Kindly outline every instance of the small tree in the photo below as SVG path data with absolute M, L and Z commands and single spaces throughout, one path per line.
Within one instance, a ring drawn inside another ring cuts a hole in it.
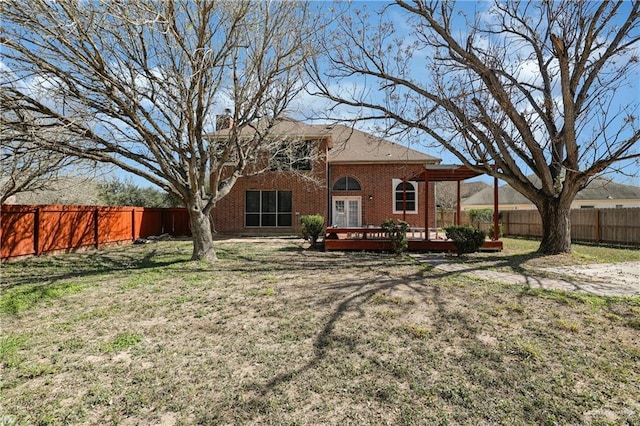
M 408 246 L 408 242 L 406 237 L 406 233 L 409 227 L 407 223 L 401 220 L 396 222 L 392 219 L 387 219 L 382 223 L 381 227 L 387 234 L 392 243 L 394 252 L 397 256 L 407 250 Z
M 493 213 L 492 209 L 481 208 L 483 209 L 469 209 L 467 212 L 470 219 L 471 225 L 480 230 L 481 223 L 488 223 L 492 221 Z
M 307 215 L 301 217 L 302 229 L 302 235 L 305 240 L 310 241 L 312 247 L 315 247 L 320 235 L 324 232 L 324 217 L 320 215 Z
M 452 240 L 456 247 L 458 256 L 468 253 L 472 253 L 478 251 L 483 244 L 485 239 L 485 233 L 482 231 L 469 226 L 452 226 L 445 228 L 447 238 Z

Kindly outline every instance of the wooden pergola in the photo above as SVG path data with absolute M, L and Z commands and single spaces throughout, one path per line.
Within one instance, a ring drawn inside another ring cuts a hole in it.
M 460 225 L 461 209 L 461 199 L 460 195 L 461 181 L 482 175 L 484 173 L 476 172 L 463 165 L 454 165 L 440 164 L 438 165 L 425 165 L 425 170 L 407 180 L 418 181 L 425 182 L 425 229 L 428 229 L 429 219 L 429 210 L 428 206 L 429 194 L 429 182 L 449 181 L 453 181 L 457 182 L 456 225 Z M 499 218 L 498 211 L 498 179 L 494 176 L 494 191 L 493 232 L 492 241 L 497 241 L 499 238 L 499 229 L 498 222 Z M 425 239 L 429 239 L 429 232 L 425 232 Z
M 403 181 L 425 182 L 425 227 L 423 231 L 415 230 L 420 234 L 418 238 L 408 238 L 408 250 L 419 252 L 442 251 L 454 251 L 458 249 L 451 240 L 434 240 L 430 238 L 428 200 L 429 202 L 429 182 L 446 181 L 457 181 L 457 207 L 456 224 L 460 225 L 461 208 L 460 195 L 460 182 L 467 179 L 482 175 L 462 165 L 426 165 L 424 170 L 417 174 L 407 178 Z M 392 250 L 392 245 L 386 233 L 379 227 L 344 228 L 332 227 L 327 229 L 324 243 L 326 250 L 362 250 L 385 251 Z M 494 177 L 494 213 L 493 217 L 494 231 L 491 241 L 485 241 L 482 247 L 483 250 L 500 251 L 503 247 L 502 241 L 499 240 L 498 223 L 498 180 Z M 404 196 L 405 204 L 403 209 L 406 215 L 406 195 Z

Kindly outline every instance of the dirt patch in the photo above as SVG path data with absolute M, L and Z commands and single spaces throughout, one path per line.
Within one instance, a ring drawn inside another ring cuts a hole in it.
M 628 287 L 631 293 L 636 294 L 640 291 L 640 262 L 624 262 L 622 263 L 596 264 L 584 265 L 576 265 L 559 267 L 543 268 L 540 270 L 547 272 L 578 277 L 588 281 L 592 281 L 607 282 L 613 285 L 624 287 Z
M 523 268 L 519 271 L 506 271 L 491 269 L 499 264 L 486 259 L 481 263 L 467 263 L 447 256 L 418 254 L 411 256 L 422 262 L 447 272 L 460 272 L 478 278 L 528 286 L 532 288 L 552 289 L 583 292 L 603 296 L 640 296 L 640 262 L 636 261 L 631 262 L 562 266 L 542 268 Z

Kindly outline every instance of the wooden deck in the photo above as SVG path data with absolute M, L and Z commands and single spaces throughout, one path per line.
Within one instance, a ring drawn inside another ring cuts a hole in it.
M 347 251 L 351 250 L 374 251 L 393 251 L 392 242 L 386 237 L 386 233 L 380 228 L 368 228 L 328 228 L 325 238 L 324 243 L 325 250 L 334 250 Z M 454 243 L 450 240 L 444 239 L 444 232 L 439 232 L 436 230 L 429 230 L 429 239 L 425 239 L 425 228 L 412 228 L 407 232 L 408 246 L 408 250 L 415 252 L 453 252 L 457 251 Z M 486 240 L 481 249 L 483 251 L 501 251 L 503 248 L 503 243 L 499 240 Z

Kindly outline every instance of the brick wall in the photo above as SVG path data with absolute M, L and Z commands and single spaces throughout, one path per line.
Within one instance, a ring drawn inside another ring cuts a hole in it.
M 255 176 L 243 177 L 239 178 L 230 193 L 218 202 L 212 213 L 214 227 L 219 234 L 259 235 L 278 234 L 298 234 L 300 230 L 300 217 L 305 215 L 319 214 L 327 218 L 326 145 L 323 141 L 318 144 L 318 149 L 321 154 L 310 172 L 265 172 Z M 245 226 L 245 193 L 249 190 L 275 190 L 292 191 L 292 203 L 293 215 L 291 227 L 264 227 L 258 228 Z
M 326 156 L 322 155 L 304 180 L 303 175 L 287 172 L 266 172 L 259 175 L 239 178 L 231 192 L 219 202 L 212 212 L 215 229 L 220 234 L 262 235 L 269 234 L 296 234 L 300 232 L 300 216 L 312 214 L 321 214 L 326 218 L 327 224 L 331 225 L 332 196 L 357 196 L 361 198 L 362 216 L 362 225 L 378 226 L 387 218 L 403 219 L 403 213 L 393 214 L 393 179 L 400 179 L 412 176 L 424 170 L 424 164 L 331 164 L 327 175 Z M 283 190 L 292 191 L 293 215 L 293 225 L 289 227 L 245 227 L 245 193 L 249 190 Z M 418 213 L 406 213 L 406 220 L 412 227 L 425 227 L 425 182 L 419 182 L 417 195 Z M 353 177 L 360 183 L 361 191 L 335 191 L 329 190 L 338 179 L 347 176 Z M 430 212 L 430 228 L 435 225 L 434 200 L 434 184 L 430 182 L 430 194 L 428 207 Z M 326 149 L 325 144 L 321 143 L 318 148 L 322 153 Z
M 422 164 L 333 164 L 330 167 L 330 188 L 340 178 L 346 176 L 354 177 L 360 183 L 361 191 L 331 191 L 331 196 L 361 196 L 362 204 L 362 226 L 371 225 L 378 226 L 385 220 L 389 218 L 398 219 L 403 219 L 403 213 L 393 214 L 393 179 L 402 179 L 416 174 L 425 169 Z M 425 219 L 425 182 L 418 182 L 417 206 L 418 213 L 406 213 L 406 220 L 412 227 L 424 227 Z M 434 226 L 434 184 L 430 183 L 430 194 L 428 207 L 430 212 L 430 227 Z

